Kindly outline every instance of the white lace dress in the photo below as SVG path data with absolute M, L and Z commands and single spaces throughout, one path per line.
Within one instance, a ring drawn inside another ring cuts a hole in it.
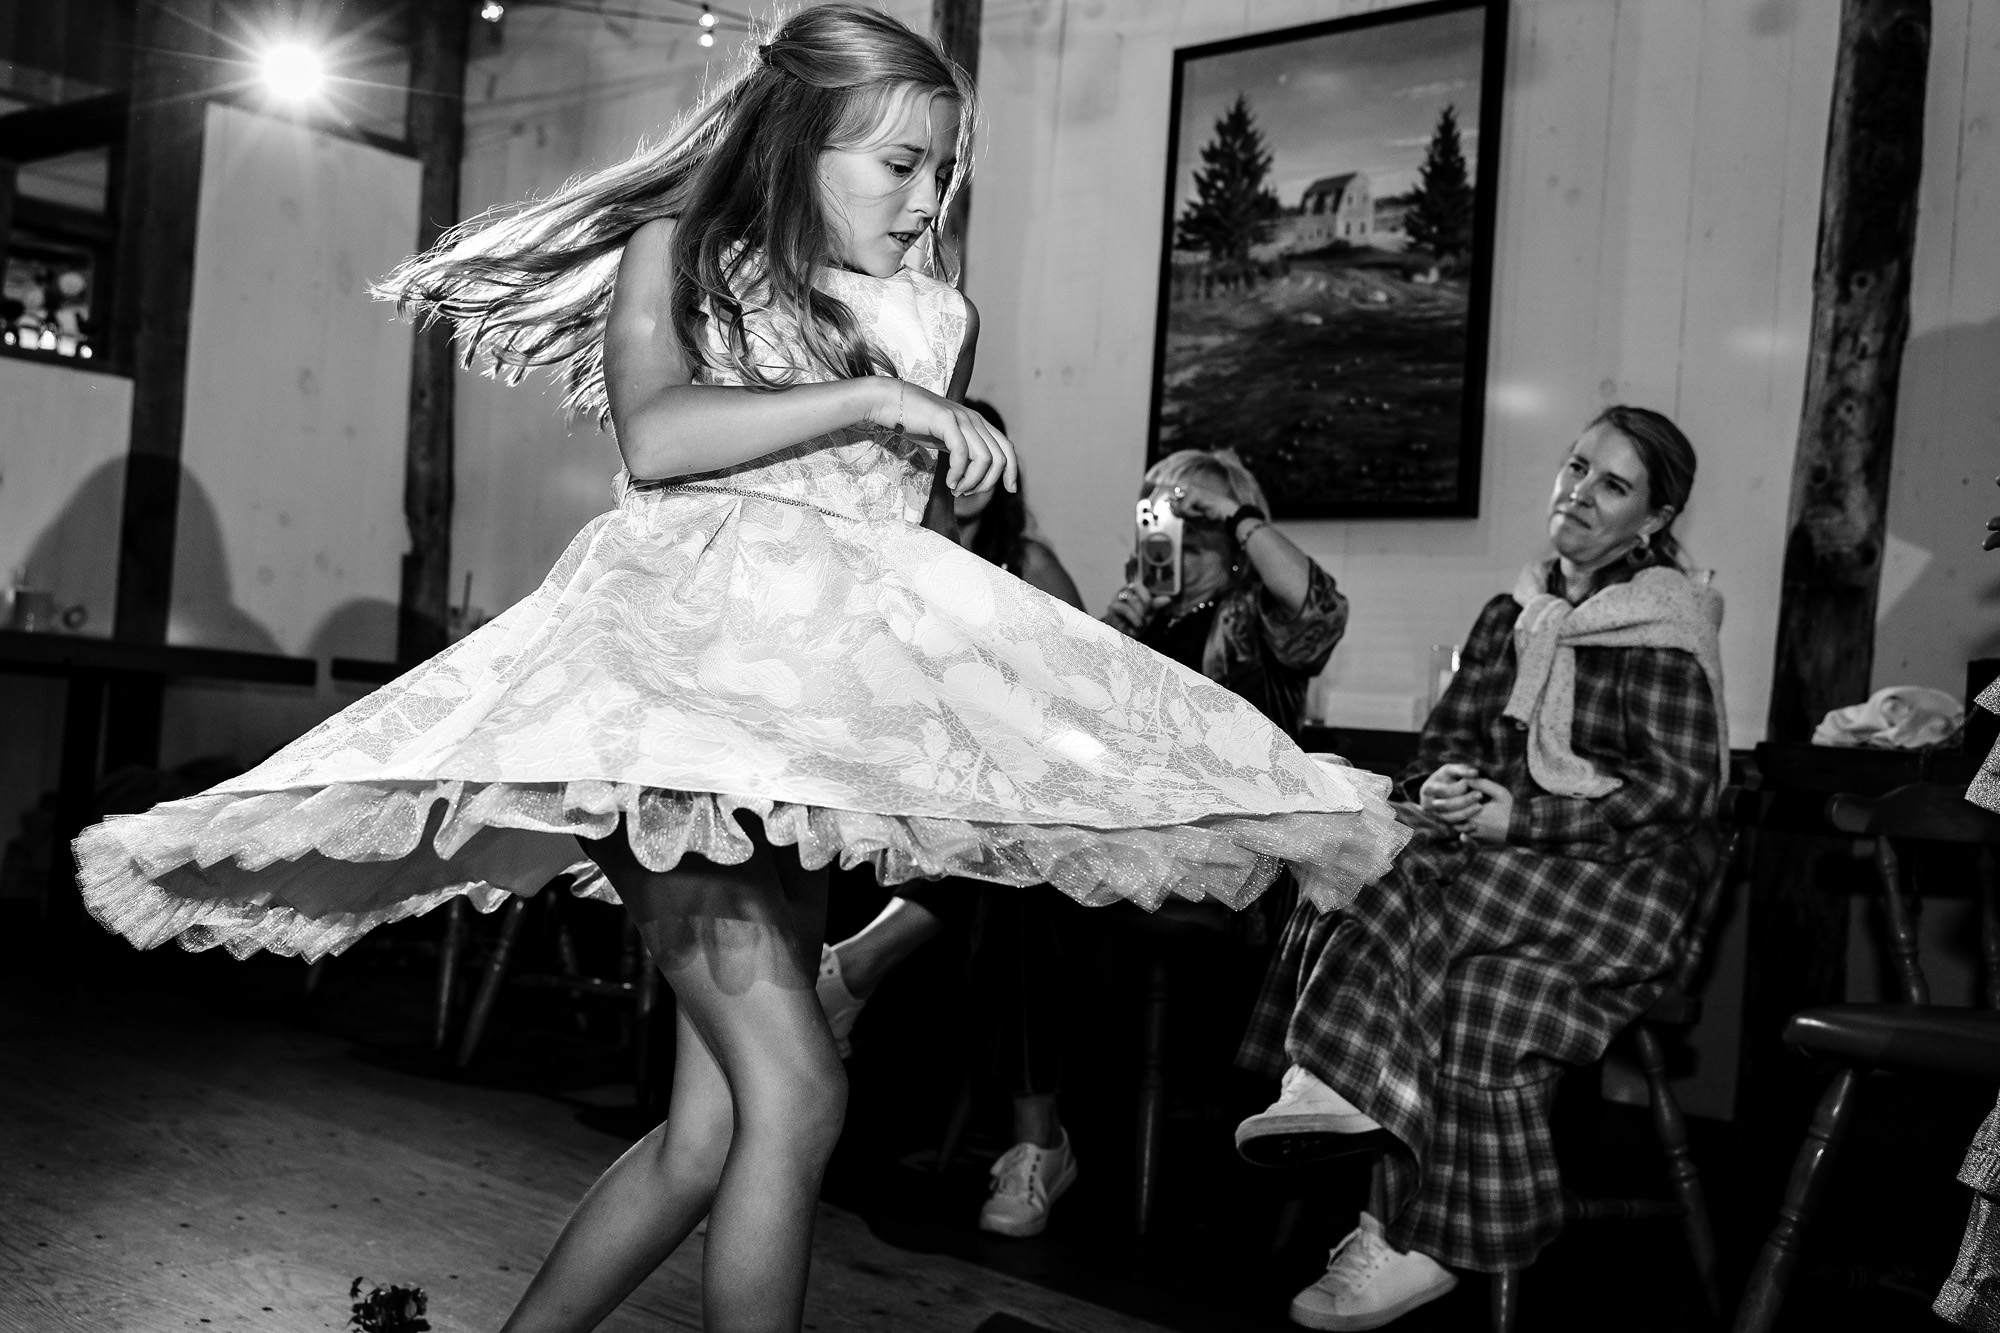
M 716 474 L 618 487 L 616 507 L 584 527 L 537 591 L 461 642 L 320 725 L 246 774 L 201 794 L 87 828 L 75 848 L 89 910 L 132 943 L 318 956 L 338 952 L 373 927 L 465 895 L 484 911 L 539 888 L 582 857 L 575 836 L 608 836 L 623 817 L 637 859 L 663 871 L 688 854 L 737 864 L 752 848 L 735 815 L 754 812 L 773 843 L 795 845 L 805 865 L 872 863 L 883 884 L 953 874 L 1017 885 L 1052 884 L 1083 903 L 1213 897 L 1240 908 L 1290 863 L 1314 901 L 1334 906 L 1386 871 L 1407 836 L 1385 803 L 1388 780 L 1307 756 L 1243 700 L 920 527 L 932 456 L 887 432 L 854 427 Z M 824 280 L 907 380 L 943 393 L 964 336 L 965 305 L 951 287 L 908 270 L 884 280 L 838 271 Z M 769 325 L 757 333 L 783 352 L 788 340 Z

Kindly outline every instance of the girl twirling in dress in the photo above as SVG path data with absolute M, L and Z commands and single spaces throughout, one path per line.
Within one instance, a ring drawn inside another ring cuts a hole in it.
M 407 307 L 456 321 L 468 357 L 509 372 L 558 366 L 578 407 L 609 417 L 625 460 L 614 509 L 585 527 L 538 591 L 457 644 L 222 787 L 86 830 L 76 848 L 90 910 L 135 943 L 321 956 L 460 894 L 490 911 L 510 893 L 531 894 L 586 852 L 632 917 L 676 996 L 679 1052 L 667 1122 L 633 1147 L 585 1196 L 506 1328 L 518 1331 L 593 1327 L 707 1216 L 703 1301 L 710 1329 L 794 1329 L 801 1320 L 816 1190 L 843 1116 L 844 1078 L 814 992 L 828 862 L 870 863 L 885 884 L 957 874 L 1011 885 L 1053 884 L 1084 903 L 1210 896 L 1241 906 L 1290 864 L 1315 900 L 1336 906 L 1385 870 L 1403 839 L 1375 779 L 1308 758 L 1239 698 L 1005 574 L 919 523 L 937 482 L 959 494 L 1014 481 L 1012 447 L 959 400 L 978 328 L 972 307 L 939 276 L 938 224 L 969 146 L 973 89 L 932 44 L 882 14 L 828 4 L 794 15 L 664 143 L 499 220 L 467 225 L 389 280 Z

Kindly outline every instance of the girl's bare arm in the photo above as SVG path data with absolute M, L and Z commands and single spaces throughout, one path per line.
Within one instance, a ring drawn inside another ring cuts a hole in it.
M 626 245 L 607 318 L 605 355 L 607 392 L 625 466 L 636 479 L 665 479 L 734 466 L 843 427 L 866 423 L 887 427 L 901 423 L 909 433 L 935 441 L 950 458 L 947 470 L 952 487 L 961 492 L 987 488 L 1013 473 L 1012 449 L 976 414 L 908 382 L 880 375 L 798 386 L 776 392 L 694 384 L 692 367 L 674 332 L 670 316 L 672 220 L 661 219 L 640 228 Z

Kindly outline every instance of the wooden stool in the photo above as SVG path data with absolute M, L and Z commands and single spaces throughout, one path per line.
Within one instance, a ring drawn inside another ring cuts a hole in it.
M 1855 1108 L 1862 1075 L 1875 1070 L 1966 1076 L 2000 1085 L 2000 1013 L 1951 1007 L 1907 1005 L 1837 1005 L 1801 1011 L 1788 1022 L 1784 1039 L 1802 1053 L 1835 1061 L 1840 1067 L 1819 1101 L 1794 1164 L 1777 1223 L 1760 1252 L 1734 1326 L 1735 1333 L 1767 1333 L 1774 1325 L 1799 1254 L 1803 1233 L 1825 1190 L 1830 1167 Z
M 1841 795 L 1828 800 L 1827 818 L 1838 830 L 1874 840 L 1873 855 L 1882 883 L 1892 959 L 1905 1004 L 1824 1006 L 1799 1012 L 1786 1024 L 1785 1041 L 1803 1054 L 1834 1061 L 1839 1068 L 1819 1101 L 1791 1173 L 1778 1222 L 1762 1247 L 1735 1324 L 1736 1333 L 1766 1333 L 1775 1322 L 1798 1258 L 1803 1233 L 1826 1188 L 1829 1167 L 1853 1114 L 1862 1075 L 1878 1070 L 1967 1076 L 2000 1083 L 2000 1014 L 1991 1013 L 2000 990 L 2000 903 L 1996 903 L 1993 848 L 2000 843 L 2000 816 L 1967 803 L 1960 788 L 1921 783 L 1898 788 L 1874 800 Z M 1979 846 L 1986 1011 L 1933 1006 L 1919 957 L 1914 914 L 1903 887 L 1897 840 L 1916 840 Z
M 1905 890 L 1897 841 L 1920 841 L 1977 847 L 1976 874 L 1981 897 L 1984 1000 L 1988 1009 L 2000 1008 L 2000 887 L 1996 887 L 1995 849 L 2000 846 L 2000 816 L 1967 802 L 1962 788 L 1918 782 L 1897 788 L 1874 800 L 1840 794 L 1828 799 L 1826 817 L 1838 831 L 1873 840 L 1873 857 L 1883 889 L 1883 904 L 1890 933 L 1891 959 L 1905 1004 L 1930 1004 L 1930 992 L 1919 961 L 1915 908 Z
M 608 978 L 583 974 L 571 932 L 562 916 L 579 900 L 571 897 L 576 880 L 567 873 L 553 881 L 541 892 L 555 917 L 556 949 L 559 973 L 508 973 L 529 908 L 529 898 L 515 897 L 502 908 L 499 933 L 483 973 L 455 1055 L 454 1065 L 462 1070 L 472 1063 L 504 983 L 557 990 L 574 997 L 589 995 L 628 1001 L 634 1008 L 635 1081 L 642 1105 L 650 1102 L 652 1029 L 660 992 L 660 977 L 628 920 L 625 924 L 618 977 Z M 447 967 L 455 970 L 462 945 L 462 926 L 447 922 L 447 953 L 440 966 L 438 1036 L 443 1037 L 450 983 Z

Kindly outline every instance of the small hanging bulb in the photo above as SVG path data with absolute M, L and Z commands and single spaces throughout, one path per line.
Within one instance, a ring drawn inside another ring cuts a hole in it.
M 485 0 L 479 11 L 479 17 L 489 23 L 499 23 L 504 16 L 505 8 L 501 0 Z
M 711 29 L 717 25 L 716 17 L 707 4 L 702 4 L 702 12 L 698 21 L 701 27 L 705 29 Z
M 698 44 L 703 47 L 712 47 L 714 44 L 714 37 L 711 31 L 703 30 L 698 37 Z

